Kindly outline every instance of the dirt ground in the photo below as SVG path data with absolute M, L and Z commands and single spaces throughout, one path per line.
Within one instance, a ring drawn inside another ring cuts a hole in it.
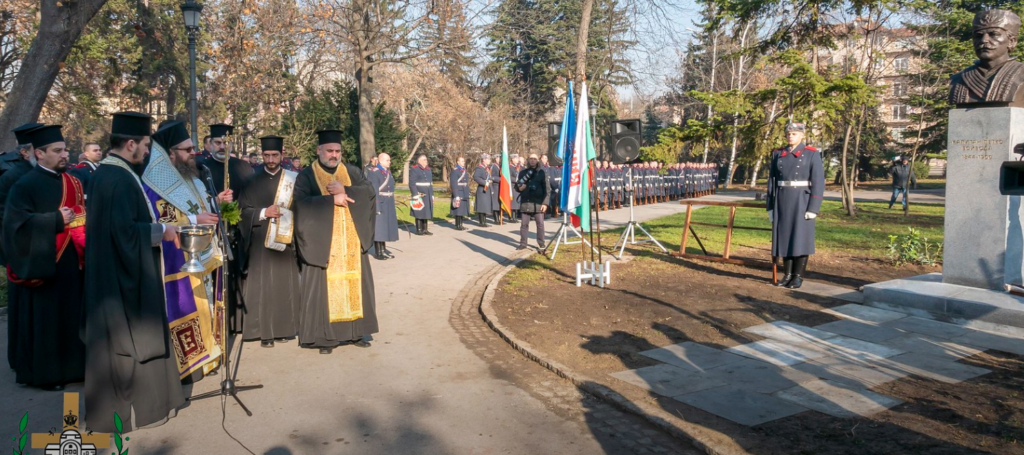
M 883 385 L 876 391 L 905 400 L 904 404 L 870 418 L 838 419 L 814 411 L 748 428 L 611 378 L 610 373 L 657 364 L 638 352 L 685 341 L 695 341 L 721 349 L 762 339 L 741 329 L 779 319 L 813 327 L 837 319 L 821 311 L 844 302 L 769 286 L 770 270 L 674 258 L 640 250 L 629 262 L 613 264 L 613 283 L 604 290 L 592 286 L 574 287 L 574 261 L 579 259 L 578 249 L 571 254 L 561 254 L 554 263 L 537 254 L 504 277 L 493 302 L 501 322 L 521 338 L 562 363 L 603 383 L 629 398 L 654 403 L 680 417 L 732 436 L 754 454 L 912 454 L 1024 453 L 1024 400 L 1021 396 L 1024 382 L 1024 359 L 993 351 L 964 360 L 994 372 L 956 386 L 921 378 L 908 378 Z M 820 253 L 811 257 L 808 278 L 854 289 L 868 283 L 938 271 L 935 267 L 913 266 L 895 268 L 879 260 L 836 253 Z

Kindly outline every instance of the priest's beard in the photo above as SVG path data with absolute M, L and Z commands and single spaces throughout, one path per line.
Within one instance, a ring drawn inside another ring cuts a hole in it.
M 217 152 L 213 153 L 213 157 L 219 161 L 225 161 L 226 156 L 227 156 L 226 152 L 221 151 L 223 152 Z
M 186 180 L 199 177 L 199 173 L 195 163 L 194 159 L 189 159 L 188 161 L 176 163 L 175 166 L 179 172 Z

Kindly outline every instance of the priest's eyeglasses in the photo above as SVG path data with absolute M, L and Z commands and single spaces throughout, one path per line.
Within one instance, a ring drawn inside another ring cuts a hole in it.
M 172 148 L 172 150 L 185 152 L 191 154 L 195 154 L 196 152 L 196 147 L 192 146 L 188 147 L 178 147 Z

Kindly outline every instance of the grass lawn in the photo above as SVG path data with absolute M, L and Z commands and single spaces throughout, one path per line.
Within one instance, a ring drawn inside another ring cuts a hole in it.
M 6 274 L 0 274 L 0 308 L 8 306 L 7 297 L 8 296 L 7 289 L 7 285 Z
M 889 210 L 885 202 L 858 202 L 858 215 L 854 218 L 847 217 L 839 201 L 824 201 L 816 228 L 816 246 L 819 250 L 840 252 L 869 257 L 885 257 L 889 234 L 905 234 L 908 226 L 916 227 L 930 242 L 942 242 L 944 223 L 944 206 L 935 204 L 916 204 L 912 206 L 910 216 L 904 217 L 901 210 Z M 642 223 L 669 251 L 678 251 L 686 213 L 682 213 Z M 737 230 L 733 232 L 732 243 L 734 251 L 740 246 L 764 251 L 764 257 L 770 254 L 770 231 Z M 705 226 L 693 226 L 710 254 L 720 255 L 724 249 L 725 229 Z M 737 210 L 734 226 L 771 228 L 765 209 L 741 209 Z M 728 207 L 705 207 L 694 211 L 691 221 L 725 225 L 728 217 Z M 702 253 L 691 235 L 687 245 L 687 253 Z M 618 233 L 609 231 L 603 239 L 613 242 L 617 239 Z

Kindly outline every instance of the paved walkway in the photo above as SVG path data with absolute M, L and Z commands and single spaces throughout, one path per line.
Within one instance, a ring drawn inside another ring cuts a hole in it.
M 640 419 L 619 412 L 602 403 L 580 395 L 576 388 L 516 353 L 484 325 L 478 312 L 479 296 L 490 277 L 480 275 L 514 254 L 518 225 L 507 225 L 459 232 L 447 226 L 433 226 L 433 237 L 403 237 L 391 247 L 398 259 L 372 262 L 377 292 L 377 307 L 382 329 L 371 348 L 341 347 L 328 356 L 297 348 L 294 342 L 263 350 L 255 343 L 244 343 L 238 384 L 261 383 L 266 387 L 241 395 L 255 416 L 247 417 L 235 403 L 228 401 L 226 425 L 230 433 L 256 454 L 360 453 L 365 454 L 580 454 L 695 453 L 693 449 L 652 429 Z M 130 433 L 131 453 L 243 454 L 247 452 L 222 431 L 220 400 L 212 399 L 192 403 L 164 426 Z M 0 367 L 0 441 L 11 441 L 23 412 L 30 412 L 29 432 L 41 432 L 60 423 L 62 395 L 15 385 L 13 371 Z M 644 220 L 680 212 L 684 207 L 674 202 L 636 208 L 636 219 Z M 620 225 L 629 219 L 627 209 L 601 214 L 605 227 Z M 196 384 L 195 394 L 216 389 L 220 378 L 211 377 Z M 6 356 L 7 324 L 0 321 L 0 356 Z M 81 391 L 81 384 L 69 386 L 68 391 Z M 558 226 L 549 222 L 551 232 Z
M 1020 355 L 1024 354 L 1024 331 L 1007 328 L 1008 334 L 986 332 L 856 304 L 847 304 L 826 311 L 842 320 L 811 327 L 780 321 L 748 327 L 744 331 L 765 339 L 721 350 L 693 342 L 685 342 L 639 353 L 661 363 L 657 365 L 614 373 L 610 376 L 660 395 L 671 398 L 743 425 L 756 425 L 811 410 L 837 417 L 869 416 L 899 404 L 900 400 L 867 389 L 911 375 L 954 384 L 991 372 L 957 361 L 991 348 Z M 830 292 L 827 285 L 821 285 L 815 293 Z

